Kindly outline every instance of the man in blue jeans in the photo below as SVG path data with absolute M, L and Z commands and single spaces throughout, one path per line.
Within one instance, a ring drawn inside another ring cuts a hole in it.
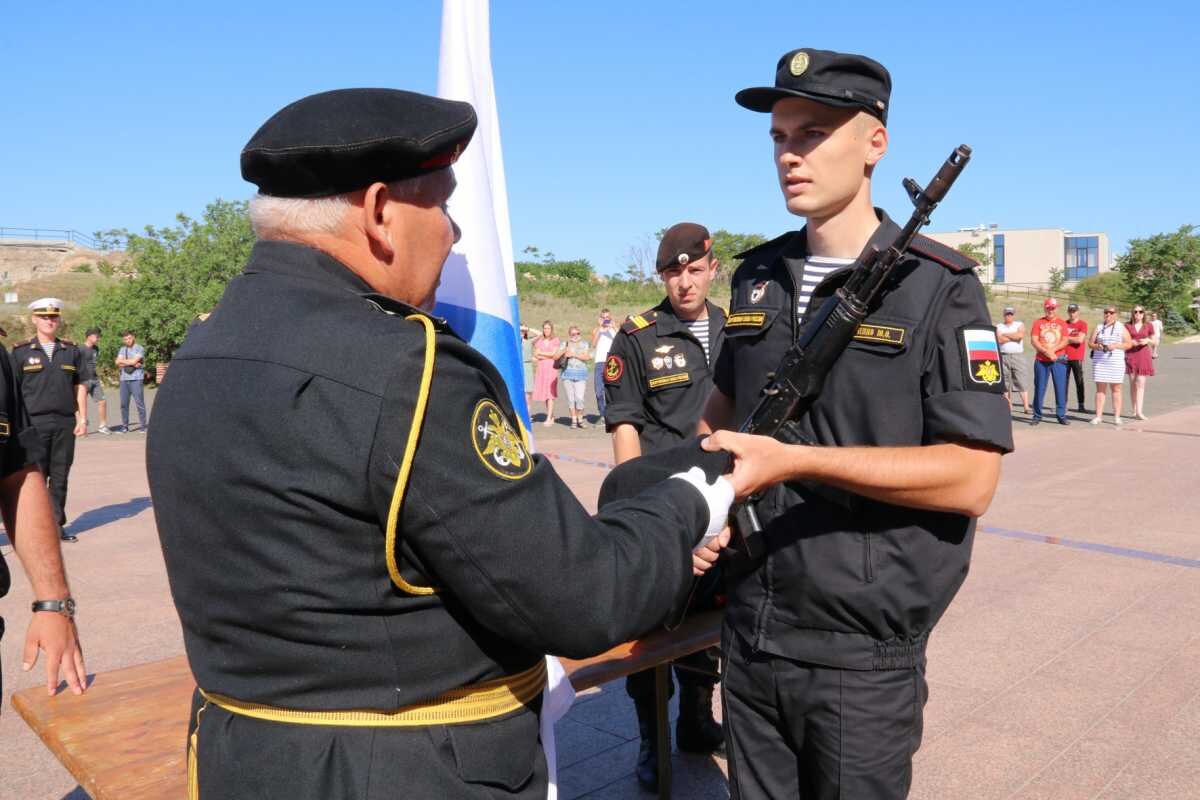
M 1032 425 L 1041 424 L 1043 405 L 1048 378 L 1052 379 L 1055 391 L 1055 415 L 1060 425 L 1069 425 L 1066 415 L 1068 364 L 1066 349 L 1069 343 L 1069 332 L 1065 321 L 1057 317 L 1057 301 L 1051 297 L 1044 301 L 1045 315 L 1032 323 L 1031 340 L 1036 352 L 1034 367 L 1034 392 Z
M 124 331 L 123 336 L 123 345 L 119 350 L 115 363 L 119 370 L 120 399 L 122 423 L 122 432 L 129 432 L 129 403 L 132 396 L 138 412 L 141 432 L 145 432 L 148 422 L 144 399 L 143 381 L 144 377 L 144 348 L 136 343 L 133 331 Z

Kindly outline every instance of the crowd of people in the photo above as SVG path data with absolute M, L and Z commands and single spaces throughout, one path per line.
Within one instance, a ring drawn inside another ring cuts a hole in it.
M 561 388 L 565 398 L 570 428 L 575 429 L 589 428 L 585 407 L 590 376 L 598 417 L 603 421 L 606 403 L 603 385 L 603 367 L 617 330 L 609 309 L 603 308 L 588 339 L 584 338 L 582 329 L 576 325 L 569 326 L 566 341 L 556 335 L 554 321 L 544 320 L 540 333 L 525 325 L 520 326 L 522 341 L 527 406 L 532 414 L 544 408 L 543 426 L 550 427 L 556 424 L 555 405 Z
M 1025 322 L 1016 319 L 1014 306 L 1004 307 L 1002 321 L 995 326 L 1000 350 L 1005 394 L 1011 408 L 1019 397 L 1023 413 L 1031 415 L 1030 425 L 1038 425 L 1042 420 L 1046 390 L 1052 382 L 1054 389 L 1054 412 L 1059 425 L 1070 425 L 1067 415 L 1069 387 L 1074 385 L 1077 412 L 1089 413 L 1085 401 L 1085 361 L 1091 361 L 1091 375 L 1095 386 L 1094 413 L 1089 422 L 1093 425 L 1101 425 L 1107 398 L 1111 399 L 1114 426 L 1122 426 L 1122 385 L 1128 377 L 1131 417 L 1145 421 L 1145 396 L 1147 379 L 1155 374 L 1155 361 L 1162 334 L 1162 324 L 1155 312 L 1148 316 L 1141 304 L 1133 307 L 1126 322 L 1120 322 L 1116 305 L 1108 304 L 1094 330 L 1081 318 L 1079 306 L 1070 302 L 1066 320 L 1058 318 L 1056 298 L 1048 297 L 1043 302 L 1044 315 L 1033 322 L 1028 337 L 1034 352 L 1032 387 L 1029 365 L 1025 355 Z M 1029 395 L 1032 388 L 1032 410 Z

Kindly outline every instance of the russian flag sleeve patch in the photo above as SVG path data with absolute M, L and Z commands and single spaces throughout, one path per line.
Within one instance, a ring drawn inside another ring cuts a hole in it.
M 987 391 L 1002 391 L 1002 382 L 1001 357 L 994 329 L 983 327 L 965 327 L 960 329 L 960 340 L 965 371 L 968 382 L 966 388 Z

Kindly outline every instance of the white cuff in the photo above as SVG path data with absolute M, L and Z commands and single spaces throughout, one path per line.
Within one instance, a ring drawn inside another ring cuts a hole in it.
M 722 530 L 727 526 L 729 509 L 735 498 L 734 487 L 723 477 L 718 477 L 712 484 L 706 483 L 704 471 L 694 465 L 688 471 L 674 474 L 669 477 L 682 480 L 690 484 L 700 492 L 708 506 L 709 516 L 708 526 L 700 545 L 705 545 Z

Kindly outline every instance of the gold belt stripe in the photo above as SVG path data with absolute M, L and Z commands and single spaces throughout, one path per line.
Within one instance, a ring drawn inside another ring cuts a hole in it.
M 261 720 L 294 724 L 354 727 L 410 727 L 477 722 L 511 713 L 530 703 L 546 685 L 546 659 L 540 659 L 533 667 L 519 674 L 448 691 L 431 700 L 391 711 L 365 709 L 332 711 L 293 710 L 244 701 L 200 690 L 206 700 L 233 713 Z

